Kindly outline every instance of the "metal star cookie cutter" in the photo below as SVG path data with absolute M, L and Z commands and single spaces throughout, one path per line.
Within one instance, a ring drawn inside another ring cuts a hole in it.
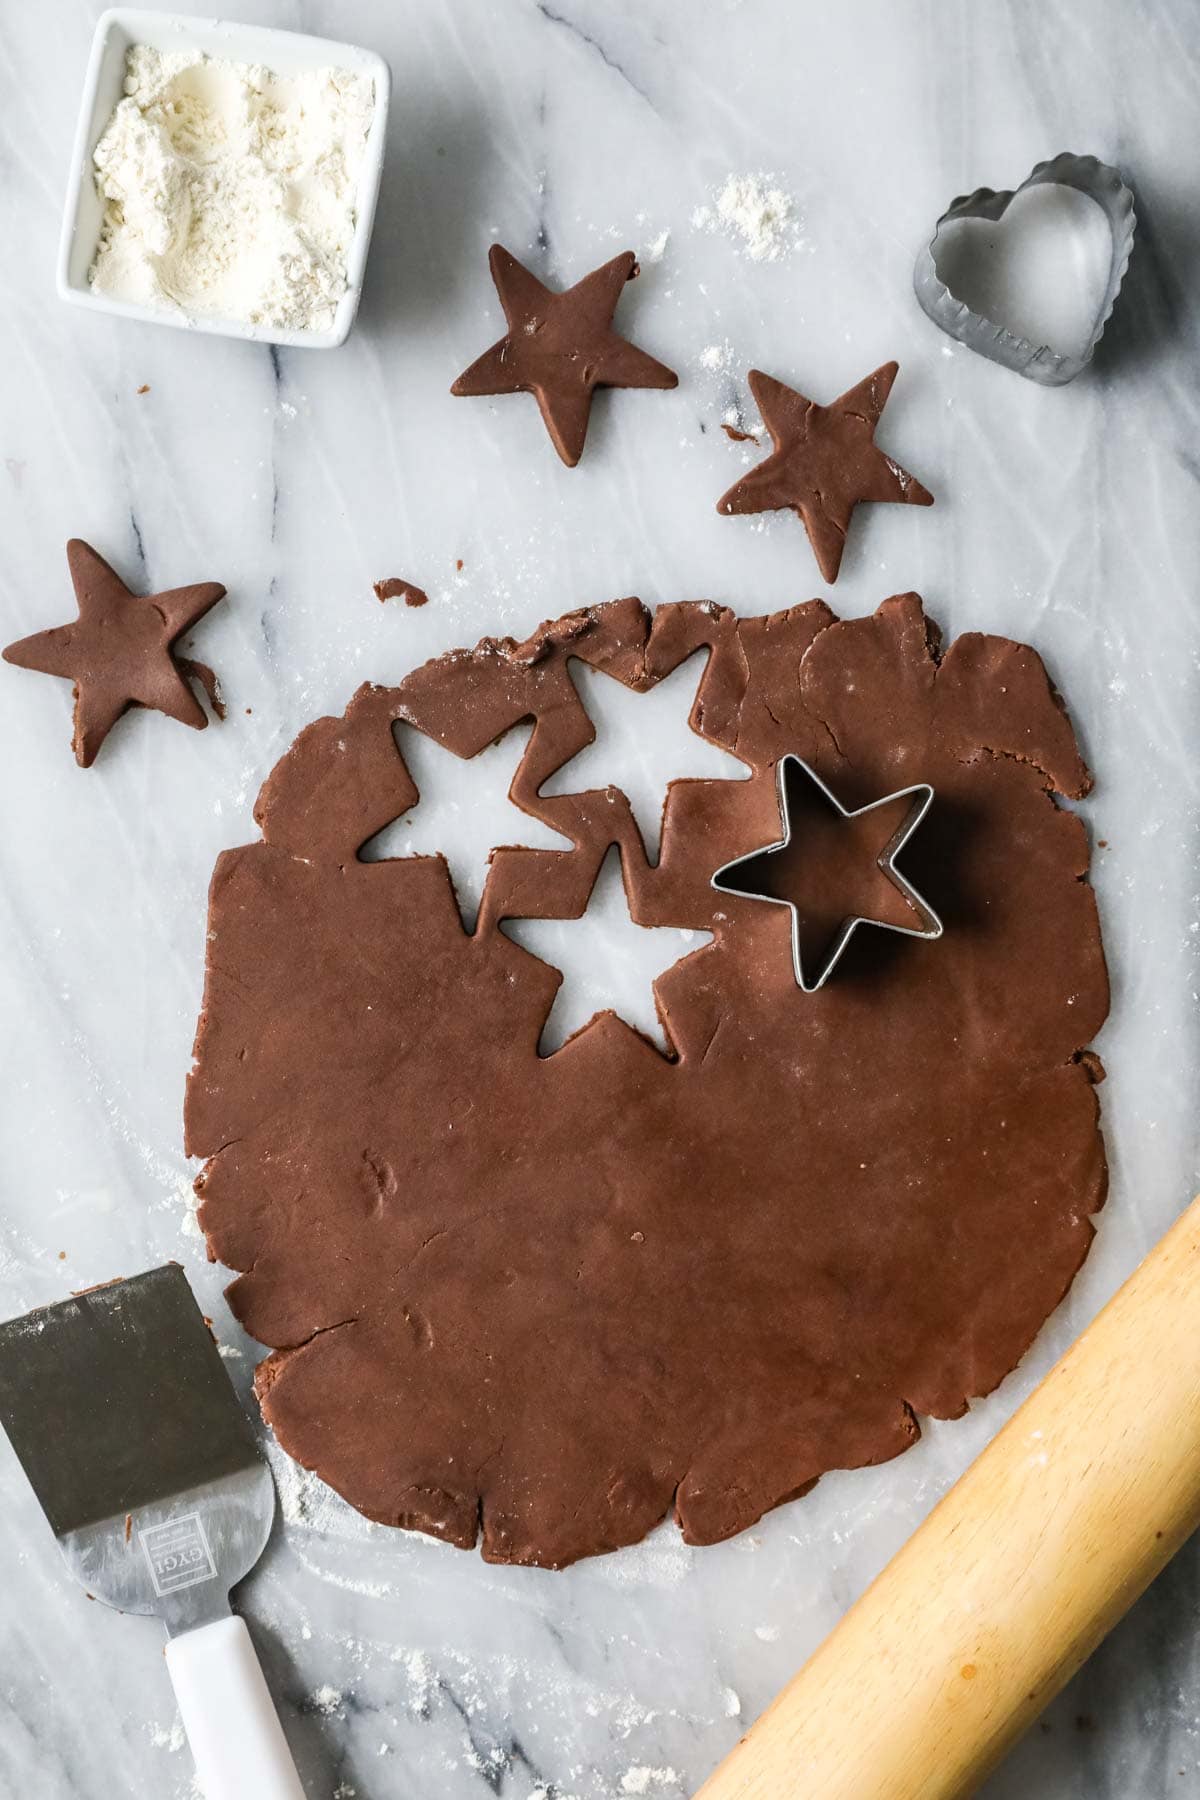
M 944 934 L 940 918 L 895 865 L 896 859 L 925 816 L 934 798 L 934 789 L 926 782 L 898 790 L 858 809 L 846 809 L 808 763 L 788 752 L 776 764 L 776 785 L 783 837 L 778 842 L 761 847 L 720 867 L 710 879 L 715 891 L 736 897 L 758 899 L 787 908 L 791 915 L 791 944 L 795 981 L 803 993 L 812 994 L 822 988 L 844 953 L 857 927 L 864 924 L 901 935 L 936 940 Z M 804 968 L 800 942 L 801 916 L 795 903 L 777 895 L 731 884 L 732 873 L 790 846 L 792 834 L 788 785 L 794 771 L 802 772 L 843 820 L 856 819 L 909 796 L 912 802 L 904 819 L 876 859 L 877 866 L 894 884 L 922 921 L 919 926 L 908 927 L 859 915 L 844 919 L 819 964 L 815 978 L 809 981 Z
M 933 237 L 918 257 L 913 284 L 918 302 L 931 320 L 953 338 L 982 355 L 1041 385 L 1058 386 L 1072 381 L 1090 362 L 1115 304 L 1132 251 L 1136 224 L 1133 195 L 1117 170 L 1091 157 L 1065 152 L 1037 165 L 1017 189 L 998 192 L 985 187 L 955 199 L 937 223 Z M 1066 355 L 1005 330 L 957 298 L 939 276 L 935 259 L 939 235 L 946 224 L 968 218 L 998 222 L 1016 196 L 1035 186 L 1051 184 L 1071 188 L 1093 200 L 1107 216 L 1113 241 L 1106 288 L 1086 345 L 1080 353 Z

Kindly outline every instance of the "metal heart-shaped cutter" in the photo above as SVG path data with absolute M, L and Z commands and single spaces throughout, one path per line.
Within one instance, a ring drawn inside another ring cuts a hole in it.
M 1062 386 L 1075 378 L 1091 360 L 1118 295 L 1133 246 L 1136 221 L 1133 196 L 1117 170 L 1092 157 L 1064 153 L 1037 165 L 1017 190 L 997 192 L 985 187 L 955 199 L 938 221 L 934 235 L 918 259 L 914 275 L 915 295 L 926 314 L 946 333 L 969 348 L 1041 385 Z M 1089 338 L 1081 354 L 1065 355 L 1014 334 L 974 311 L 952 293 L 937 273 L 935 254 L 939 233 L 949 222 L 970 219 L 998 222 L 1016 196 L 1044 183 L 1073 188 L 1097 203 L 1108 218 L 1113 246 L 1105 292 Z

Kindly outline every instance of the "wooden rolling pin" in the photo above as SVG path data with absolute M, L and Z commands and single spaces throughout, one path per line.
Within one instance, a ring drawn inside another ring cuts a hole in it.
M 975 1462 L 700 1791 L 697 1800 L 958 1800 L 971 1794 L 1200 1523 L 1200 1203 L 1198 1198 Z

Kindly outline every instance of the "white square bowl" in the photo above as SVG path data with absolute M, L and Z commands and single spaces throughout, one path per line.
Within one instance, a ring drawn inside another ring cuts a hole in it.
M 270 344 L 308 348 L 333 348 L 345 342 L 357 312 L 382 171 L 391 75 L 386 61 L 372 51 L 319 37 L 225 21 L 117 7 L 105 12 L 97 22 L 83 93 L 72 159 L 57 269 L 57 289 L 61 298 L 118 316 Z M 338 302 L 332 327 L 323 331 L 298 331 L 225 319 L 220 316 L 146 307 L 96 293 L 87 281 L 103 222 L 104 205 L 94 182 L 92 155 L 124 90 L 127 51 L 138 43 L 162 52 L 196 50 L 216 58 L 263 65 L 284 78 L 324 67 L 341 67 L 373 79 L 375 103 L 356 200 L 356 227 L 347 260 L 347 289 Z

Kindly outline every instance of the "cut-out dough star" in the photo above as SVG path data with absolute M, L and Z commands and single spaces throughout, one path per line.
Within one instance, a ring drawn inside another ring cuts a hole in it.
M 364 844 L 358 855 L 368 861 L 441 853 L 447 862 L 465 929 L 472 932 L 487 874 L 489 853 L 498 845 L 569 851 L 573 842 L 516 806 L 509 797 L 513 778 L 527 746 L 532 727 L 516 727 L 474 757 L 464 760 L 415 728 L 400 727 L 400 748 L 419 795 L 413 807 Z
M 797 985 L 806 993 L 816 992 L 830 976 L 858 925 L 871 925 L 909 936 L 936 939 L 944 932 L 939 917 L 894 864 L 928 810 L 934 791 L 926 784 L 917 784 L 852 811 L 846 810 L 805 761 L 788 753 L 776 765 L 782 840 L 724 865 L 712 876 L 712 886 L 720 892 L 786 906 L 790 910 L 793 965 Z
M 143 597 L 133 594 L 107 562 L 84 541 L 73 539 L 67 545 L 68 563 L 78 605 L 77 621 L 31 635 L 3 649 L 3 659 L 14 665 L 70 679 L 74 684 L 74 752 L 80 767 L 90 766 L 112 726 L 130 706 L 154 709 L 196 729 L 206 728 L 207 716 L 185 680 L 184 667 L 172 654 L 174 642 L 221 599 L 227 590 L 219 583 L 201 583 Z
M 673 371 L 617 334 L 611 323 L 624 284 L 638 272 L 634 253 L 624 252 L 561 293 L 550 290 L 498 243 L 489 252 L 490 269 L 510 330 L 455 380 L 450 391 L 458 397 L 533 392 L 558 455 L 569 467 L 578 464 L 584 445 L 595 387 L 674 389 L 679 379 Z
M 819 406 L 802 394 L 758 370 L 749 371 L 749 387 L 773 441 L 774 452 L 730 488 L 716 506 L 723 514 L 751 514 L 784 509 L 794 510 L 803 522 L 824 579 L 831 583 L 837 579 L 852 511 L 859 502 L 872 501 L 926 506 L 934 503 L 927 489 L 874 445 L 874 432 L 898 371 L 898 364 L 889 361 L 828 406 Z
M 671 782 L 682 779 L 747 780 L 749 768 L 726 750 L 699 735 L 687 723 L 707 662 L 707 652 L 698 651 L 653 687 L 641 693 L 576 658 L 569 665 L 575 685 L 598 736 L 546 780 L 539 791 L 548 797 L 613 786 L 627 796 L 651 862 L 658 858 L 666 793 Z
M 665 1055 L 672 1054 L 654 1004 L 653 983 L 663 972 L 685 956 L 712 941 L 712 932 L 664 927 L 643 927 L 632 920 L 624 887 L 619 850 L 613 846 L 605 857 L 583 915 L 577 919 L 504 919 L 500 929 L 523 948 L 560 971 L 563 977 L 540 1035 L 539 1054 L 549 1056 L 601 1012 L 609 1009 L 648 1039 Z

